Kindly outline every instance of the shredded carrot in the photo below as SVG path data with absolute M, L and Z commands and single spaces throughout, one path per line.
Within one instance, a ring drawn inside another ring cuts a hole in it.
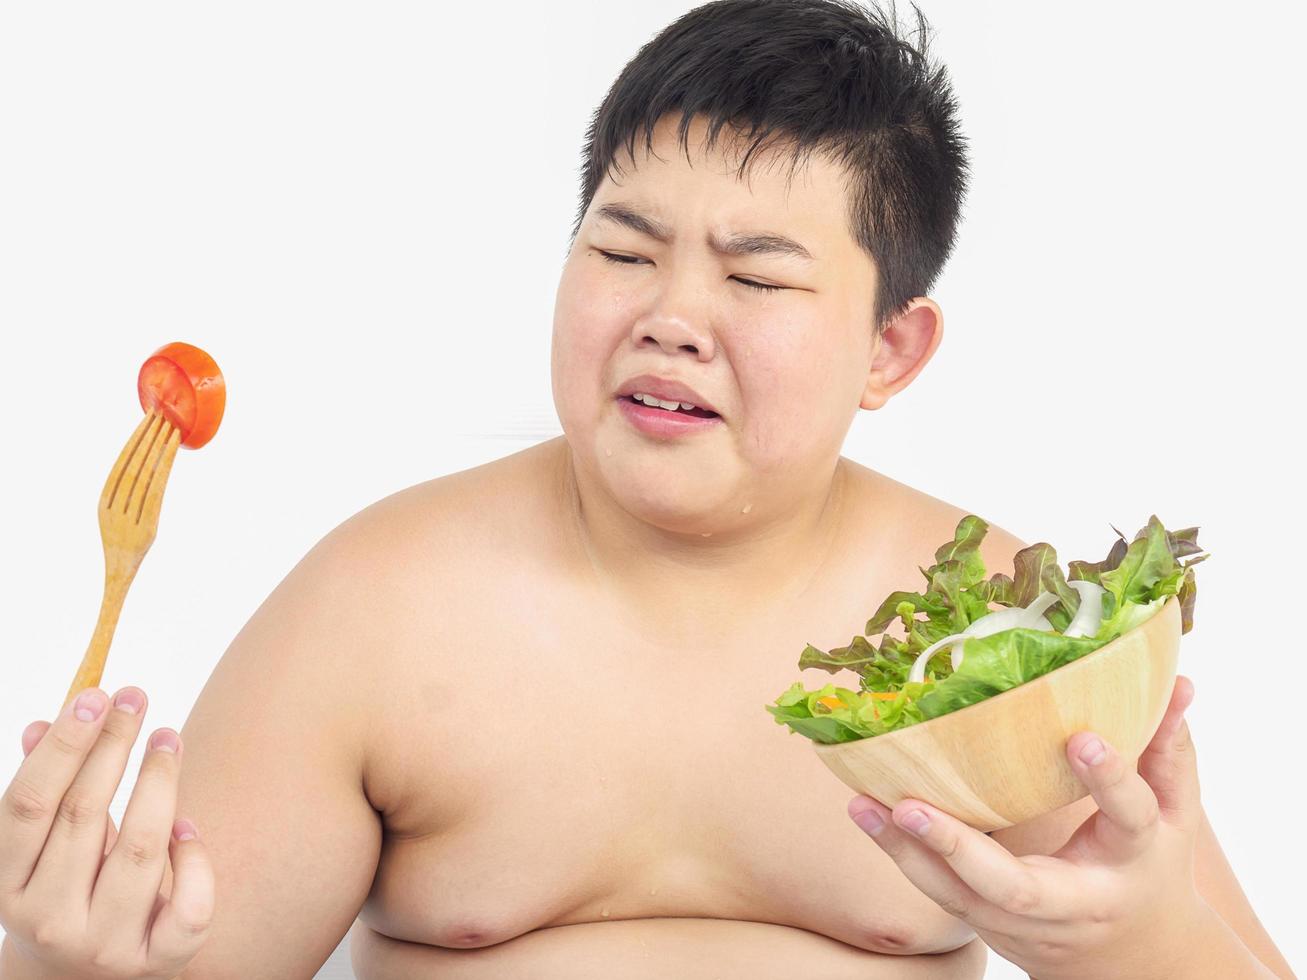
M 864 692 L 860 693 L 860 697 L 877 701 L 890 701 L 895 700 L 899 695 L 895 692 Z M 844 707 L 844 703 L 837 696 L 825 696 L 827 697 L 818 698 L 816 702 L 825 706 L 833 710 L 839 708 Z

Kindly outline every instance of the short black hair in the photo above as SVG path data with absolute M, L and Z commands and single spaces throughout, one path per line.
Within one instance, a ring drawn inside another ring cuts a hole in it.
M 618 76 L 592 118 L 583 149 L 581 200 L 571 236 L 573 244 L 596 191 L 610 167 L 621 173 L 616 154 L 624 143 L 633 160 L 635 136 L 642 126 L 650 152 L 655 125 L 667 113 L 680 110 L 679 140 L 688 155 L 687 132 L 696 114 L 708 118 L 707 146 L 712 147 L 723 125 L 750 143 L 736 178 L 746 175 L 755 150 L 771 136 L 791 152 L 792 168 L 814 151 L 827 155 L 848 174 L 850 235 L 874 261 L 878 274 L 873 329 L 878 334 L 934 283 L 953 247 L 969 174 L 965 139 L 958 128 L 956 103 L 946 69 L 928 59 L 929 25 L 915 2 L 918 46 L 901 37 L 892 1 L 888 18 L 878 5 L 847 0 L 715 0 L 687 12 L 642 46 Z

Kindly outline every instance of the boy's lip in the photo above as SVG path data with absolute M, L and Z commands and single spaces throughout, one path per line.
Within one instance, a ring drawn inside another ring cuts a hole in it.
M 642 374 L 629 379 L 620 386 L 616 393 L 616 397 L 629 396 L 638 393 L 647 394 L 662 400 L 690 403 L 699 408 L 721 415 L 720 411 L 686 383 L 649 374 Z

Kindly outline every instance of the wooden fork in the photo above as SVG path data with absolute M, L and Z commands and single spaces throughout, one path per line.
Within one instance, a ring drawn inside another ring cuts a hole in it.
M 142 420 L 120 453 L 104 485 L 97 509 L 105 560 L 105 582 L 101 608 L 92 639 L 63 704 L 64 708 L 81 690 L 99 685 L 110 645 L 128 589 L 143 558 L 155 538 L 163 493 L 181 437 L 180 430 L 172 426 L 160 412 L 152 409 Z

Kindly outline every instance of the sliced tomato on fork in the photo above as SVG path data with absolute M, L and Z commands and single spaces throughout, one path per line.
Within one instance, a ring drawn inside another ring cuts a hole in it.
M 143 411 L 158 409 L 172 426 L 180 430 L 182 446 L 195 450 L 206 444 L 218 430 L 225 408 L 225 381 L 216 363 L 208 353 L 197 347 L 183 342 L 172 342 L 158 349 L 143 363 L 138 374 L 138 395 Z

